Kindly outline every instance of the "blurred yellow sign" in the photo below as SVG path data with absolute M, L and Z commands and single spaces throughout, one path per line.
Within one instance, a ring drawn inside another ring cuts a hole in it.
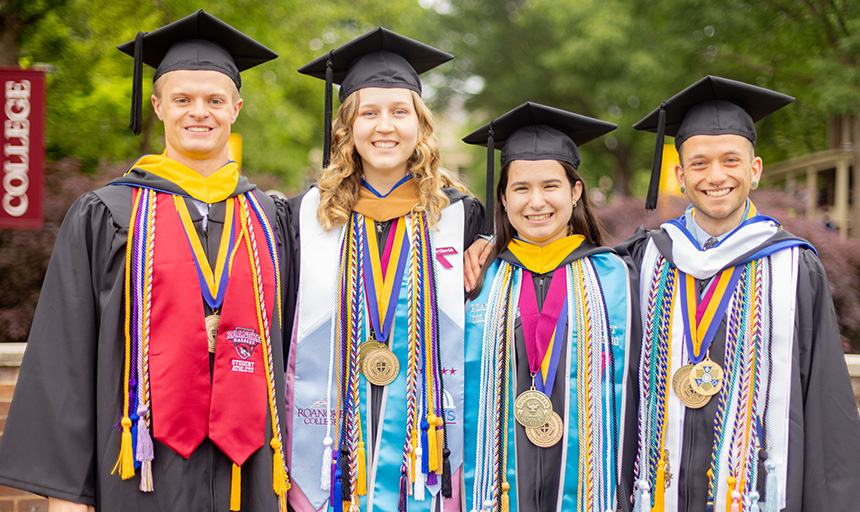
M 679 197 L 685 196 L 680 192 L 680 188 L 676 178 L 675 167 L 679 162 L 679 156 L 674 144 L 665 144 L 663 149 L 661 173 L 659 190 L 661 195 L 671 195 Z
M 228 158 L 231 160 L 236 162 L 241 170 L 242 164 L 242 136 L 237 133 L 231 133 L 229 137 L 228 144 Z

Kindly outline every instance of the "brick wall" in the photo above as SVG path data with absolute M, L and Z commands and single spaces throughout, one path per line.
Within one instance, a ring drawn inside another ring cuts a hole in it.
M 6 421 L 12 397 L 25 344 L 21 343 L 0 343 L 0 438 Z M 0 512 L 44 512 L 48 511 L 47 500 L 38 496 L 0 485 Z M 856 400 L 860 410 L 860 355 L 846 355 L 846 360 L 851 378 Z
M 4 428 L 16 382 L 25 343 L 0 343 L 0 437 Z M 42 497 L 4 486 L 0 486 L 0 512 L 48 512 L 47 500 Z

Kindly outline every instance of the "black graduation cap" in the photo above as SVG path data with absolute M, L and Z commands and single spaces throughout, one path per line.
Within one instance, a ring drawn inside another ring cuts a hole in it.
M 276 53 L 203 10 L 199 11 L 148 33 L 139 32 L 134 40 L 121 44 L 116 48 L 135 58 L 133 81 L 131 119 L 130 126 L 136 135 L 140 133 L 142 113 L 142 62 L 156 69 L 154 81 L 167 72 L 178 70 L 215 70 L 227 75 L 240 89 L 241 85 L 240 72 L 278 57 Z
M 796 98 L 774 91 L 734 80 L 708 75 L 696 82 L 671 98 L 634 125 L 634 129 L 658 133 L 650 183 L 645 208 L 652 211 L 656 206 L 662 162 L 662 152 L 664 135 L 674 136 L 676 149 L 680 147 L 687 139 L 695 135 L 712 135 L 733 134 L 745 137 L 755 146 L 756 134 L 754 123 L 792 102 Z
M 494 160 L 493 149 L 501 149 L 500 162 L 503 168 L 507 163 L 516 160 L 556 160 L 566 162 L 577 168 L 582 160 L 577 147 L 615 129 L 616 125 L 608 122 L 532 102 L 526 102 L 501 116 L 463 138 L 463 142 L 487 147 L 487 170 L 486 195 L 487 229 L 492 230 L 494 199 L 493 195 L 494 183 Z
M 421 84 L 418 75 L 452 59 L 452 55 L 384 28 L 379 27 L 333 50 L 298 69 L 300 73 L 326 80 L 325 107 L 324 123 L 325 127 L 324 154 L 323 168 L 327 167 L 330 161 L 332 97 L 332 84 L 340 84 L 339 98 L 342 103 L 351 93 L 364 87 L 403 88 L 421 93 Z

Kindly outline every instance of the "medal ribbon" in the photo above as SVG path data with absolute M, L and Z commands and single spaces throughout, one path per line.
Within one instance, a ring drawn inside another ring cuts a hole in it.
M 695 278 L 678 270 L 683 304 L 682 313 L 684 327 L 686 348 L 692 364 L 697 364 L 703 360 L 714 337 L 743 270 L 741 265 L 721 271 L 717 278 L 713 278 L 699 304 Z
M 565 299 L 546 354 L 543 359 L 541 366 L 540 373 L 541 378 L 537 379 L 535 385 L 537 390 L 544 392 L 547 396 L 551 396 L 552 391 L 558 366 L 565 328 L 567 324 L 567 302 Z
M 229 278 L 229 263 L 235 247 L 234 205 L 234 201 L 225 201 L 226 208 L 224 226 L 218 251 L 215 269 L 211 268 L 206 254 L 194 227 L 186 204 L 182 197 L 174 195 L 174 202 L 192 252 L 192 256 L 196 265 L 200 288 L 205 300 L 210 307 L 216 311 L 220 308 L 223 301 Z
M 523 269 L 522 282 L 519 301 L 519 306 L 525 345 L 529 363 L 530 372 L 535 375 L 541 371 L 541 366 L 553 341 L 553 332 L 558 330 L 561 314 L 566 304 L 567 277 L 564 268 L 554 270 L 542 310 L 538 312 L 538 308 L 531 271 Z M 558 363 L 558 357 L 550 358 L 550 364 L 546 374 L 555 374 L 556 368 L 552 367 L 552 359 L 555 359 L 555 367 Z M 542 379 L 536 379 L 536 388 L 538 381 Z
M 394 319 L 394 315 L 400 292 L 408 251 L 408 239 L 405 235 L 407 223 L 401 218 L 394 220 L 381 258 L 377 249 L 378 244 L 373 220 L 365 217 L 365 235 L 362 239 L 364 258 L 363 272 L 370 320 L 377 340 L 384 343 L 387 339 Z M 384 317 L 380 318 L 380 311 L 384 312 Z M 370 262 L 369 269 L 366 262 Z

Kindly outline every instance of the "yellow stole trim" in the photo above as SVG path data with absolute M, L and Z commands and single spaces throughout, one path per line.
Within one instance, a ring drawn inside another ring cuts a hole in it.
M 181 163 L 162 155 L 147 155 L 140 158 L 131 168 L 137 168 L 165 179 L 179 186 L 191 197 L 209 204 L 220 202 L 232 196 L 237 187 L 239 174 L 239 165 L 235 162 L 231 161 L 206 178 Z
M 529 270 L 539 274 L 543 274 L 557 269 L 565 258 L 585 241 L 584 235 L 570 235 L 541 247 L 515 238 L 509 243 L 508 248 L 519 261 Z
M 352 210 L 372 220 L 382 222 L 407 215 L 412 212 L 413 208 L 419 204 L 419 191 L 415 179 L 411 179 L 401 184 L 384 198 L 380 198 L 364 186 L 359 187 L 359 197 Z

